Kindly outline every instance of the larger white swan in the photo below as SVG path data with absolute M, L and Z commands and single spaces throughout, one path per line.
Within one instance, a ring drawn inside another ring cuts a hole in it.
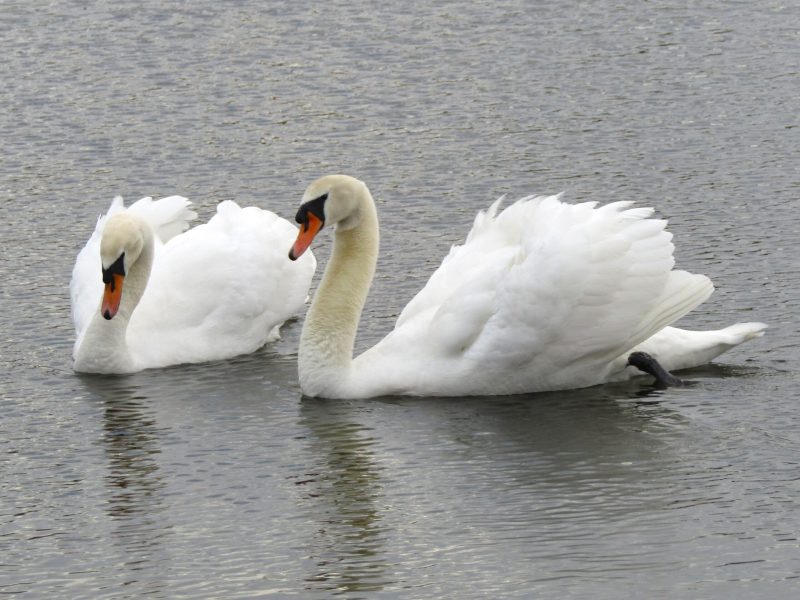
M 303 325 L 299 353 L 299 379 L 305 395 L 333 398 L 356 398 L 395 394 L 435 396 L 496 395 L 583 387 L 642 374 L 626 363 L 633 350 L 649 352 L 669 370 L 701 365 L 733 346 L 761 334 L 766 325 L 747 322 L 716 331 L 686 331 L 667 326 L 704 301 L 714 289 L 707 277 L 673 269 L 673 245 L 664 220 L 650 219 L 652 208 L 631 208 L 631 202 L 616 202 L 598 208 L 595 202 L 572 205 L 561 202 L 558 196 L 523 198 L 498 213 L 499 201 L 477 216 L 464 245 L 455 246 L 425 286 L 402 311 L 393 330 L 382 341 L 353 360 L 352 353 L 358 322 L 376 266 L 379 236 L 376 208 L 365 183 L 346 175 L 330 175 L 309 185 L 296 218 L 302 228 L 289 254 L 293 260 L 302 255 L 324 224 L 336 226 L 333 253 Z
M 302 310 L 316 265 L 314 257 L 295 266 L 287 263 L 284 248 L 297 236 L 296 226 L 270 212 L 254 207 L 241 208 L 231 200 L 220 203 L 211 221 L 185 231 L 196 216 L 186 199 L 175 195 L 156 201 L 144 197 L 125 210 L 121 198 L 116 198 L 107 213 L 98 220 L 93 235 L 77 257 L 70 286 L 73 316 L 77 337 L 73 354 L 75 371 L 102 373 L 129 373 L 148 368 L 221 359 L 252 352 L 278 336 L 279 325 Z

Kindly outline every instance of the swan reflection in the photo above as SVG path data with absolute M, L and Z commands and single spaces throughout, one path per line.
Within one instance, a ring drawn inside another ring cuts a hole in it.
M 381 590 L 387 582 L 386 571 L 388 563 L 384 547 L 387 535 L 381 520 L 381 478 L 383 469 L 376 457 L 374 449 L 376 442 L 373 431 L 348 415 L 347 402 L 303 401 L 301 408 L 300 423 L 310 430 L 309 447 L 310 455 L 320 458 L 313 470 L 297 478 L 298 492 L 302 510 L 316 521 L 314 539 L 307 544 L 314 571 L 306 577 L 307 588 L 359 592 Z
M 113 538 L 120 547 L 124 565 L 133 572 L 158 565 L 165 537 L 169 535 L 171 528 L 164 522 L 163 515 L 166 509 L 163 494 L 166 483 L 159 466 L 158 458 L 161 453 L 160 432 L 156 422 L 155 411 L 137 385 L 128 378 L 84 376 L 79 379 L 91 394 L 89 398 L 102 405 L 104 412 L 102 437 L 99 442 L 105 452 L 107 473 L 104 478 L 107 496 L 106 513 L 113 524 Z

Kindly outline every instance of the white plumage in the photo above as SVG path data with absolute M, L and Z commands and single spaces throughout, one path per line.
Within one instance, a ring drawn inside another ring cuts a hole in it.
M 673 245 L 664 220 L 651 219 L 651 208 L 632 208 L 630 202 L 617 202 L 599 207 L 596 203 L 566 204 L 557 196 L 523 198 L 499 212 L 499 201 L 479 214 L 463 245 L 453 247 L 436 272 L 402 312 L 393 331 L 372 348 L 351 361 L 353 335 L 377 257 L 377 223 L 373 200 L 364 184 L 346 176 L 329 176 L 311 184 L 304 197 L 305 206 L 324 195 L 324 223 L 337 225 L 334 252 L 304 326 L 300 351 L 300 381 L 305 394 L 332 397 L 361 397 L 391 394 L 440 395 L 492 395 L 575 388 L 626 378 L 641 372 L 625 364 L 632 350 L 649 351 L 667 370 L 703 364 L 732 346 L 761 334 L 765 326 L 759 323 L 740 324 L 719 331 L 691 332 L 667 327 L 704 301 L 714 290 L 708 277 L 673 270 Z M 299 239 L 294 252 L 301 252 L 311 239 Z
M 278 336 L 279 325 L 302 310 L 316 263 L 313 257 L 299 265 L 286 260 L 285 248 L 298 232 L 294 225 L 270 212 L 255 207 L 241 208 L 231 200 L 220 203 L 212 220 L 186 231 L 196 214 L 189 208 L 190 202 L 178 195 L 155 201 L 144 197 L 125 210 L 121 198 L 115 199 L 106 215 L 99 218 L 93 234 L 76 259 L 70 288 L 77 339 L 74 350 L 75 370 L 87 372 L 121 373 L 176 364 L 216 360 L 252 352 Z M 102 272 L 127 248 L 125 262 L 127 270 L 119 313 L 108 321 L 102 317 L 100 307 L 104 289 Z M 137 237 L 143 239 L 144 248 L 138 261 L 133 258 Z M 153 269 L 147 274 L 145 263 L 151 260 Z M 108 255 L 101 260 L 101 242 L 104 250 Z M 147 244 L 153 249 L 148 258 Z

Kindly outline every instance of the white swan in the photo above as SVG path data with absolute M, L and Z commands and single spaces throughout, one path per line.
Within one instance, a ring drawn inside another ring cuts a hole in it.
M 241 208 L 231 200 L 220 203 L 211 221 L 185 231 L 196 214 L 188 208 L 191 203 L 178 195 L 155 201 L 144 197 L 125 210 L 121 197 L 114 200 L 107 214 L 99 219 L 93 234 L 76 259 L 70 286 L 73 318 L 77 336 L 73 355 L 76 372 L 125 373 L 175 364 L 216 360 L 252 352 L 278 336 L 279 325 L 302 310 L 316 265 L 313 255 L 301 264 L 289 266 L 284 251 L 297 234 L 297 227 L 272 213 L 255 207 Z
M 667 327 L 707 298 L 714 289 L 708 277 L 673 270 L 673 247 L 665 221 L 650 219 L 652 208 L 630 208 L 631 202 L 617 202 L 597 208 L 596 203 L 563 204 L 558 196 L 525 198 L 498 212 L 499 201 L 477 216 L 464 245 L 454 247 L 425 286 L 402 311 L 393 330 L 376 345 L 353 360 L 352 353 L 359 318 L 374 272 L 378 251 L 378 223 L 374 202 L 365 184 L 349 176 L 330 175 L 309 185 L 296 218 L 302 228 L 289 254 L 293 260 L 302 255 L 323 225 L 335 225 L 334 251 L 303 325 L 299 353 L 299 375 L 302 391 L 311 397 L 350 398 L 395 394 L 434 396 L 497 395 L 583 387 L 642 374 L 626 363 L 633 349 L 648 352 L 670 370 L 703 364 L 732 346 L 762 334 L 765 324 L 743 323 L 717 331 L 695 332 Z

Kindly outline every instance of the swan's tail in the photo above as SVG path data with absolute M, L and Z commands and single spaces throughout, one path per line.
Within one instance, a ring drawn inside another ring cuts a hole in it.
M 173 237 L 187 230 L 190 222 L 197 217 L 197 213 L 190 209 L 191 202 L 182 196 L 174 195 L 153 201 L 151 197 L 141 198 L 127 209 L 150 223 L 159 239 L 164 243 Z
M 727 349 L 734 346 L 749 340 L 763 336 L 768 326 L 766 324 L 758 322 L 747 322 L 743 323 L 738 323 L 721 330 L 718 333 L 725 339 L 724 343 L 727 344 Z
M 694 367 L 706 364 L 726 351 L 746 341 L 763 336 L 767 325 L 759 322 L 747 322 L 735 324 L 719 330 L 707 331 L 693 331 L 667 327 L 657 333 L 636 348 L 649 353 L 656 357 L 667 370 L 675 370 Z

